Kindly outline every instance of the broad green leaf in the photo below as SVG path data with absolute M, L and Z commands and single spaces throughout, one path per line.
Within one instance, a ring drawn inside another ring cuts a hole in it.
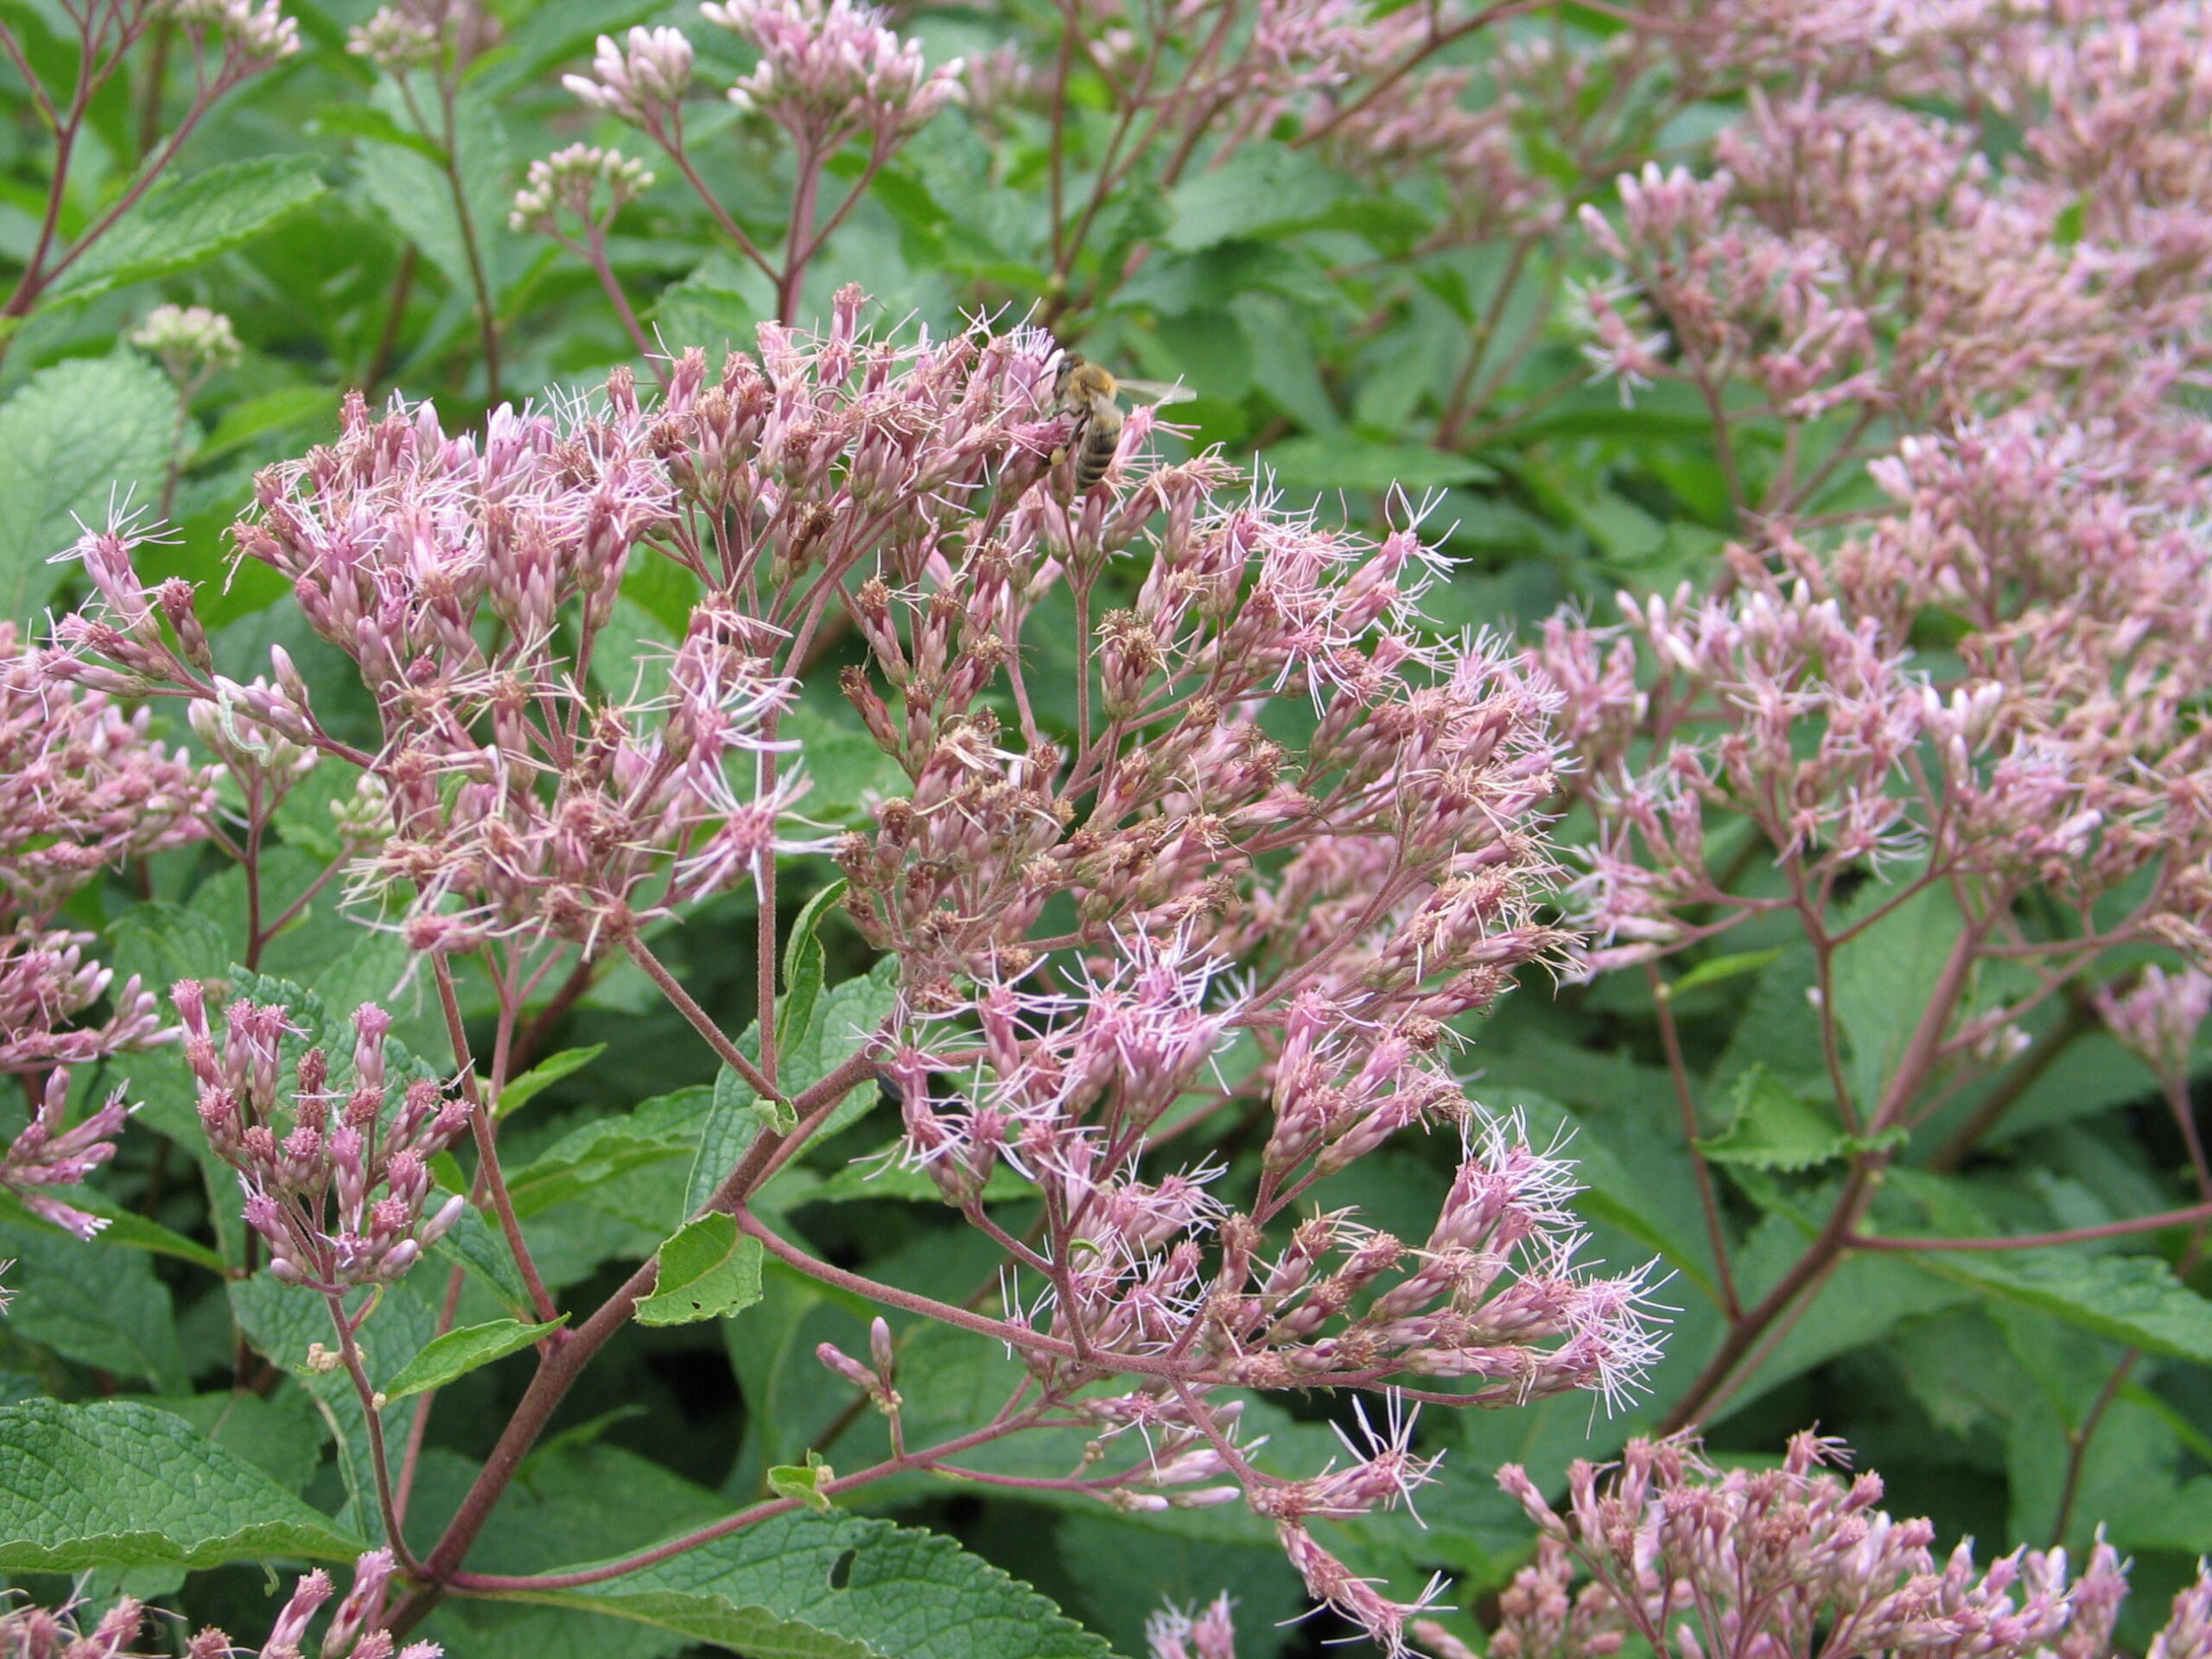
M 2052 1250 L 1996 1253 L 1948 1250 L 1916 1253 L 1910 1258 L 1924 1272 L 2040 1311 L 2103 1338 L 2162 1357 L 2212 1364 L 2212 1304 L 2181 1283 L 2164 1260 L 2141 1255 L 2091 1255 Z
M 474 1205 L 465 1206 L 456 1224 L 435 1248 L 435 1253 L 459 1264 L 480 1281 L 499 1300 L 512 1310 L 522 1311 L 527 1307 L 528 1294 L 505 1240 Z M 434 1214 L 458 1187 L 446 1187 L 441 1183 L 442 1190 L 433 1194 L 425 1208 Z
M 1845 1154 L 1850 1142 L 1827 1113 L 1756 1063 L 1738 1077 L 1732 1093 L 1733 1113 L 1726 1129 L 1700 1143 L 1708 1160 L 1765 1170 L 1802 1171 Z
M 1304 1626 L 1294 1624 L 1311 1605 L 1298 1576 L 1272 1540 L 1260 1545 L 1197 1533 L 1170 1533 L 1098 1506 L 1093 1514 L 1063 1512 L 1052 1530 L 1059 1562 L 1080 1591 L 1083 1609 L 1120 1654 L 1141 1655 L 1149 1651 L 1144 1626 L 1162 1605 L 1204 1605 L 1227 1586 L 1234 1586 L 1239 1659 L 1266 1659 L 1294 1643 Z M 1437 1510 L 1424 1500 L 1424 1516 L 1437 1524 Z M 1500 1508 L 1511 1505 L 1500 1493 Z
M 466 235 L 444 168 L 412 146 L 379 141 L 379 135 L 365 134 L 356 156 L 359 177 L 369 199 L 447 279 L 456 295 L 473 298 L 472 238 L 495 298 L 529 262 L 530 251 L 509 228 L 511 154 L 504 124 L 492 105 L 471 92 L 464 92 L 456 104 L 456 155 L 467 214 Z M 374 106 L 404 131 L 412 122 L 394 86 L 387 80 L 373 93 Z
M 1281 232 L 1321 218 L 1348 189 L 1347 182 L 1311 156 L 1274 143 L 1253 141 L 1237 149 L 1223 166 L 1193 175 L 1169 194 L 1166 245 L 1183 252 L 1198 251 L 1233 238 Z
M 1967 1300 L 1972 1294 L 1960 1287 L 1932 1280 L 1895 1258 L 1862 1255 L 1847 1256 L 1820 1287 L 1808 1312 L 1793 1323 L 1715 1415 L 1732 1415 L 1779 1385 L 1852 1350 L 1881 1340 L 1906 1323 Z M 1747 1301 L 1757 1300 L 1804 1254 L 1808 1241 L 1796 1218 L 1770 1212 L 1737 1253 L 1735 1265 L 1739 1289 Z
M 749 1306 L 760 1299 L 762 1247 L 757 1239 L 741 1234 L 734 1217 L 717 1211 L 692 1221 L 663 1245 L 656 1258 L 660 1266 L 654 1292 L 637 1303 L 635 1319 L 646 1325 L 677 1325 L 725 1317 Z
M 647 21 L 661 9 L 653 0 L 541 0 L 531 7 L 497 48 L 469 66 L 468 79 L 485 92 L 503 92 L 545 73 L 569 58 L 588 55 L 594 38 L 602 34 L 620 35 L 627 27 Z
M 334 427 L 340 394 L 333 388 L 312 385 L 291 385 L 279 388 L 232 405 L 193 454 L 194 463 L 199 467 L 229 454 L 259 437 L 318 423 L 327 429 Z
M 222 929 L 208 917 L 179 906 L 148 900 L 131 906 L 105 925 L 106 959 L 121 978 L 137 975 L 145 987 L 164 995 L 175 980 L 220 976 L 229 961 Z
M 782 1515 L 647 1569 L 582 1590 L 536 1593 L 528 1599 L 612 1613 L 655 1624 L 759 1659 L 1108 1659 L 1106 1644 L 1062 1615 L 1045 1598 L 943 1536 L 842 1513 Z
M 776 1023 L 779 1045 L 788 1044 L 794 1033 L 809 1030 L 823 982 L 825 968 L 824 952 L 817 934 L 822 921 L 843 894 L 847 883 L 842 876 L 830 881 L 811 896 L 792 922 L 784 956 L 785 994 L 779 1006 Z
M 1803 1092 L 1825 1097 L 1833 1094 L 1820 1021 L 1810 995 L 1819 982 L 1810 946 L 1800 940 L 1784 948 L 1777 959 L 1758 972 L 1756 986 L 1735 1018 L 1725 1046 L 1706 1079 L 1707 1128 L 1721 1128 L 1719 1116 L 1712 1109 L 1732 1096 L 1739 1078 L 1754 1067 L 1762 1067 Z
M 227 1273 L 227 1264 L 218 1252 L 121 1206 L 98 1188 L 67 1189 L 61 1196 L 74 1206 L 100 1217 L 103 1223 L 96 1241 L 100 1247 L 138 1249 L 176 1257 L 219 1274 Z M 0 1190 L 0 1220 L 10 1225 L 50 1232 L 73 1241 L 73 1236 L 27 1209 L 14 1194 Z
M 326 1039 L 347 1054 L 353 1045 L 352 1018 L 359 1005 L 372 1002 L 392 1009 L 396 990 L 409 972 L 412 961 L 403 938 L 394 931 L 348 928 L 352 942 L 314 975 L 315 988 L 330 1021 L 334 1035 Z
M 2117 1545 L 2123 1549 L 2162 1550 L 2197 1556 L 2212 1554 L 2212 1476 L 2200 1475 L 2177 1488 L 2146 1494 L 2140 1490 L 2125 1494 L 2125 1507 L 2115 1515 L 2113 1530 Z
M 1674 1122 L 1671 1084 L 1662 1071 L 1634 1065 L 1625 1056 L 1607 1057 L 1543 1040 L 1524 1040 L 1501 1059 L 1496 1055 L 1478 1094 L 1481 1103 L 1493 1113 L 1521 1113 L 1535 1143 L 1541 1146 L 1572 1129 L 1571 1153 L 1586 1190 L 1575 1199 L 1578 1208 L 1661 1255 L 1716 1301 L 1719 1296 L 1693 1166 Z
M 283 1557 L 350 1560 L 364 1548 L 254 1465 L 219 1446 L 182 1419 L 141 1403 L 113 1401 L 82 1405 L 35 1400 L 0 1408 L 0 1572 L 72 1572 L 99 1566 L 207 1567 L 231 1561 Z
M 188 178 L 166 181 L 156 186 L 67 271 L 46 296 L 50 301 L 86 299 L 118 286 L 166 276 L 191 268 L 241 245 L 324 194 L 319 158 L 303 155 L 263 156 L 219 165 Z
M 1218 308 L 1245 296 L 1265 295 L 1316 310 L 1327 307 L 1335 296 L 1316 259 L 1281 243 L 1237 238 L 1189 254 L 1163 250 L 1156 253 L 1120 291 L 1117 306 L 1174 315 Z
M 868 802 L 902 794 L 911 785 L 901 766 L 868 735 L 848 705 L 822 710 L 804 703 L 788 712 L 779 724 L 779 735 L 801 742 L 801 763 L 808 784 L 804 809 L 809 817 L 823 822 L 850 825 L 862 816 Z
M 772 1259 L 764 1263 L 761 1300 L 741 1319 L 724 1322 L 718 1328 L 745 1402 L 744 1439 L 727 1490 L 750 1493 L 762 1490 L 767 1466 L 797 1460 L 854 1398 L 851 1390 L 834 1386 L 814 1356 L 819 1344 L 828 1340 L 849 1351 L 864 1351 L 874 1308 L 867 1303 L 847 1306 L 844 1292 L 830 1292 Z
M 1339 435 L 1325 437 L 1297 437 L 1265 449 L 1262 461 L 1286 487 L 1323 490 L 1339 489 L 1383 493 L 1396 485 L 1414 494 L 1445 486 L 1487 481 L 1496 477 L 1491 469 L 1471 459 L 1412 444 L 1383 443 Z
M 105 524 L 111 504 L 157 499 L 176 417 L 175 393 L 160 371 L 137 353 L 123 353 L 105 359 L 72 359 L 36 373 L 0 407 L 0 619 L 29 621 L 67 575 L 67 567 L 48 562 L 76 542 L 79 518 L 90 524 Z
M 412 151 L 435 165 L 443 167 L 443 154 L 439 146 L 410 129 L 404 126 L 385 110 L 364 105 L 337 103 L 319 109 L 309 123 L 310 131 L 358 137 Z
M 610 1423 L 603 1419 L 549 1439 L 527 1457 L 469 1552 L 472 1569 L 509 1575 L 549 1571 L 584 1555 L 642 1548 L 728 1514 L 734 1505 L 652 1460 L 588 1436 Z M 438 1609 L 421 1635 L 443 1643 L 448 1654 L 475 1659 L 658 1659 L 684 1645 L 683 1637 L 650 1625 L 561 1608 L 454 1599 Z M 423 1458 L 410 1511 L 417 1550 L 427 1550 L 479 1471 L 478 1461 L 431 1446 Z
M 145 1379 L 162 1392 L 181 1394 L 190 1389 L 168 1289 L 156 1277 L 146 1254 L 83 1241 L 43 1224 L 18 1225 L 0 1222 L 0 1259 L 15 1262 L 7 1283 L 16 1294 L 5 1324 L 16 1337 L 43 1345 L 68 1358 L 127 1377 Z
M 315 1399 L 337 1442 L 337 1464 L 351 1502 L 340 1517 L 377 1541 L 384 1540 L 368 1437 L 359 1396 L 345 1370 L 314 1370 L 308 1362 L 312 1345 L 336 1346 L 327 1307 L 318 1296 L 276 1282 L 264 1273 L 229 1284 L 232 1309 L 255 1349 L 285 1370 Z M 372 1387 L 378 1388 L 435 1337 L 438 1313 L 419 1275 L 382 1287 L 374 1313 L 359 1338 Z M 414 1407 L 404 1402 L 388 1404 L 379 1414 L 387 1443 L 399 1443 Z M 357 1313 L 367 1296 L 357 1293 L 352 1306 Z
M 606 1051 L 608 1045 L 603 1043 L 559 1052 L 509 1082 L 500 1092 L 494 1114 L 503 1119 L 523 1106 L 552 1084 L 585 1068 Z
M 328 1431 L 310 1395 L 289 1379 L 281 1380 L 267 1396 L 238 1388 L 189 1396 L 153 1399 L 143 1402 L 183 1419 L 212 1441 L 264 1471 L 289 1491 L 300 1492 L 307 1486 L 321 1461 Z
M 444 1386 L 460 1376 L 534 1344 L 559 1327 L 566 1318 L 541 1324 L 524 1324 L 508 1319 L 452 1330 L 433 1339 L 385 1381 L 380 1391 L 388 1402 Z
M 781 1057 L 778 1078 L 779 1085 L 793 1096 L 813 1085 L 850 1058 L 862 1046 L 873 1040 L 896 1007 L 895 962 L 887 957 L 868 974 L 844 980 L 821 996 L 813 1020 L 801 1037 Z M 818 1132 L 817 1139 L 826 1139 L 855 1121 L 875 1103 L 877 1094 L 875 1081 L 870 1077 L 850 1090 Z
M 2112 1540 L 2122 1551 L 2141 1546 L 2174 1548 L 2172 1502 L 2180 1496 L 2177 1443 L 2164 1421 L 2123 1398 L 2114 1398 L 2076 1466 L 2067 1427 L 2048 1402 L 2040 1398 L 2011 1424 L 2006 1440 L 2006 1472 L 2010 1500 L 2007 1528 L 2014 1535 L 2063 1543 L 2070 1549 L 2085 1550 L 2109 1522 Z M 2058 1529 L 2060 1503 L 2071 1484 L 2075 1500 L 2062 1536 Z M 2136 1525 L 2156 1516 L 2158 1519 L 2139 1538 Z
M 595 1120 L 568 1135 L 509 1178 L 509 1193 L 518 1217 L 525 1218 L 583 1194 L 626 1172 L 678 1156 L 691 1149 L 683 1141 L 642 1131 L 623 1118 Z
M 859 1160 L 804 1192 L 804 1203 L 831 1203 L 868 1199 L 942 1204 L 944 1194 L 924 1171 L 906 1166 L 897 1161 L 905 1143 L 894 1141 L 871 1156 Z M 1001 1163 L 988 1176 L 982 1196 L 986 1203 L 1036 1198 L 1037 1187 Z
M 1847 1076 L 1862 1122 L 1872 1116 L 1909 1039 L 1929 1007 L 1944 963 L 1960 931 L 1961 919 L 1948 887 L 1939 883 L 1925 887 L 1841 947 L 1834 972 L 1834 1012 L 1850 1044 Z M 1894 893 L 1887 884 L 1872 883 L 1866 890 L 1866 912 Z
M 696 1215 L 734 1168 L 764 1122 L 756 1095 L 734 1070 L 726 1065 L 720 1070 L 714 1084 L 712 1103 L 702 1130 L 687 1187 L 684 1207 L 685 1217 Z M 740 1048 L 751 1050 L 752 1028 L 739 1041 Z
M 1778 960 L 1783 953 L 1778 947 L 1765 950 L 1716 956 L 1700 962 L 1669 984 L 1669 994 L 1679 998 L 1693 991 L 1744 975 L 1759 972 Z

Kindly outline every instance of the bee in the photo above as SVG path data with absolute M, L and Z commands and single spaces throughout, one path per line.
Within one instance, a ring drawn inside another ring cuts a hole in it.
M 1076 455 L 1075 484 L 1077 493 L 1088 492 L 1103 480 L 1116 459 L 1126 416 L 1118 399 L 1122 392 L 1162 404 L 1187 401 L 1196 395 L 1186 387 L 1131 379 L 1119 380 L 1104 368 L 1071 352 L 1064 354 L 1055 383 L 1055 393 L 1063 411 L 1076 417 L 1067 444 Z

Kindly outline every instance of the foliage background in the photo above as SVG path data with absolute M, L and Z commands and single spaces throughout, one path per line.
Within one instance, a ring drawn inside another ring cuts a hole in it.
M 908 143 L 813 265 L 798 315 L 817 316 L 839 283 L 866 286 L 877 327 L 951 329 L 974 310 L 1017 317 L 1045 296 L 1053 327 L 1095 359 L 1194 388 L 1178 438 L 1259 461 L 1287 498 L 1379 527 L 1395 481 L 1417 495 L 1456 572 L 1432 604 L 1438 626 L 1533 630 L 1558 607 L 1711 581 L 1743 501 L 1779 466 L 1776 429 L 1747 419 L 1724 458 L 1707 406 L 1690 386 L 1662 383 L 1630 402 L 1592 378 L 1572 297 L 1611 268 L 1565 217 L 1647 156 L 1699 161 L 1745 108 L 1745 78 L 1686 88 L 1615 48 L 1624 26 L 1608 9 L 1544 5 L 1439 56 L 1481 68 L 1500 40 L 1548 40 L 1591 66 L 1584 149 L 1548 148 L 1541 118 L 1518 136 L 1569 230 L 1539 239 L 1449 234 L 1452 184 L 1416 169 L 1380 184 L 1285 130 L 1172 180 L 1154 156 L 1105 196 L 1090 240 L 1053 269 L 1046 124 L 1035 109 L 950 110 Z M 328 436 L 342 391 L 435 399 L 449 422 L 480 414 L 488 397 L 464 246 L 436 162 L 379 73 L 345 46 L 369 6 L 302 3 L 302 52 L 236 93 L 189 140 L 178 174 L 219 185 L 20 323 L 0 371 L 0 595 L 19 621 L 68 601 L 76 575 L 48 558 L 120 488 L 173 504 L 158 569 L 200 581 L 219 667 L 245 678 L 281 643 L 302 663 L 326 720 L 359 694 L 260 567 L 230 568 L 222 538 L 259 466 Z M 2086 1541 L 2099 1522 L 2133 1555 L 2145 1618 L 2212 1542 L 2212 1337 L 2205 1270 L 2129 1309 L 2082 1251 L 2029 1281 L 1917 1258 L 1854 1257 L 1704 1420 L 1717 1452 L 1770 1459 L 1793 1429 L 1817 1421 L 1887 1476 L 1893 1508 L 1988 1543 Z M 1372 1528 L 1357 1564 L 1401 1577 L 1440 1565 L 1478 1611 L 1528 1552 L 1528 1527 L 1488 1475 L 1519 1459 L 1545 1484 L 1658 1423 L 1716 1340 L 1694 1173 L 1646 981 L 1626 971 L 1565 988 L 1526 983 L 1479 1032 L 1480 1098 L 1573 1137 L 1599 1254 L 1618 1263 L 1661 1253 L 1681 1312 L 1649 1399 L 1613 1416 L 1579 1398 L 1425 1423 L 1458 1477 L 1422 1513 Z M 574 1397 L 483 1545 L 486 1567 L 522 1572 L 598 1556 L 715 1514 L 801 1452 L 842 1404 L 810 1357 L 817 1341 L 865 1344 L 854 1310 L 777 1279 L 741 1320 L 626 1332 Z M 232 1394 L 239 1339 L 292 1314 L 173 1254 L 74 1243 L 20 1217 L 0 1223 L 18 1297 L 0 1333 L 0 1385 L 12 1400 L 154 1399 L 327 1513 L 345 1493 L 309 1386 L 251 1363 Z M 687 1184 L 714 1062 L 632 972 L 616 971 L 567 1014 L 548 1047 L 597 1052 L 532 1099 L 504 1143 L 553 1288 L 601 1293 L 657 1246 Z M 505 393 L 565 396 L 634 354 L 588 269 L 506 222 L 525 162 L 567 143 L 619 136 L 559 86 L 602 30 L 677 22 L 725 77 L 748 53 L 687 7 L 507 0 L 502 42 L 464 78 L 454 150 L 497 305 Z M 942 1530 L 1040 1589 L 1127 1652 L 1155 1605 L 1234 1589 L 1248 1654 L 1308 1650 L 1324 1627 L 1274 1628 L 1304 1604 L 1262 1524 L 1232 1511 L 1141 1517 L 907 1487 L 866 1507 Z M 1779 1270 L 1837 1179 L 1834 1138 L 1770 1115 L 1763 1089 L 1822 1072 L 1807 951 L 1779 923 L 1676 982 L 1674 1006 L 1706 1137 L 1739 1123 L 1719 1166 L 1728 1232 L 1747 1283 Z M 1946 1119 L 1910 1152 L 1959 1232 L 2087 1226 L 2184 1202 L 2185 1151 L 2149 1071 L 2101 1032 L 2083 1024 L 1968 1160 L 1935 1173 Z M 744 344 L 774 299 L 669 170 L 619 221 L 607 251 L 647 326 L 669 343 Z M 828 1257 L 926 1291 L 969 1284 L 976 1243 L 932 1205 L 882 1197 L 836 1171 L 892 1134 L 887 1110 L 849 1128 L 790 1212 Z M 112 964 L 159 983 L 238 955 L 236 872 L 183 853 L 79 895 L 70 918 L 104 935 Z M 118 1062 L 147 1103 L 102 1190 L 181 1237 L 219 1245 L 181 1067 L 170 1052 Z M 178 94 L 140 65 L 103 95 L 67 195 L 65 227 L 90 221 L 162 130 Z M 435 1631 L 455 1655 L 663 1654 L 682 1638 L 639 1624 L 455 1608 Z M 1941 916 L 1911 912 L 1847 951 L 1842 987 L 1864 1031 L 1899 1027 L 1916 1014 Z M 317 905 L 263 964 L 339 1009 L 390 976 L 389 945 Z M 172 385 L 122 337 L 159 298 L 227 313 L 246 350 L 177 410 Z M 494 1366 L 455 1382 L 440 1408 L 416 1512 L 435 1521 L 514 1402 L 518 1378 Z M 1002 8 L 901 7 L 897 22 L 938 61 L 1005 48 L 1044 73 L 1061 15 L 1014 0 Z M 818 784 L 809 812 L 851 818 L 886 772 L 833 689 L 830 662 L 798 720 Z M 772 226 L 786 189 L 784 155 L 726 108 L 702 107 L 691 137 L 740 220 Z M 0 83 L 0 260 L 28 259 L 46 197 L 47 149 L 19 88 Z M 750 911 L 730 899 L 671 935 L 666 955 L 702 1001 L 743 1022 Z M 1326 1194 L 1417 1236 L 1449 1166 L 1415 1147 L 1366 1160 Z M 261 1571 L 143 1566 L 108 1580 L 248 1629 L 266 1617 Z M 617 620 L 639 650 L 671 636 L 689 601 L 641 569 Z M 964 1355 L 911 1404 L 921 1418 L 953 1422 L 987 1385 Z M 1069 142 L 1095 156 L 1114 122 L 1102 85 L 1075 78 Z M 2075 1439 L 2124 1346 L 2160 1333 L 2078 1458 Z M 312 779 L 283 826 L 302 871 L 330 839 Z M 1878 499 L 1855 464 L 1797 510 L 1840 518 Z M 58 61 L 67 23 L 53 9 L 6 0 L 10 24 Z M 867 953 L 832 925 L 830 978 L 866 998 Z M 1329 1403 L 1294 1404 L 1281 1433 L 1320 1434 Z M 428 1053 L 442 1039 L 419 1006 L 399 1034 Z M 428 1319 L 403 1285 L 384 1319 Z M 2120 1240 L 2123 1258 L 2174 1241 Z

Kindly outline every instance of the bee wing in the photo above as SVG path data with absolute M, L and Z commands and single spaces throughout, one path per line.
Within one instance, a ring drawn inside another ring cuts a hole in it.
M 1197 394 L 1193 390 L 1179 383 L 1173 385 L 1141 379 L 1116 377 L 1118 388 L 1133 400 L 1161 404 L 1176 404 L 1195 400 Z

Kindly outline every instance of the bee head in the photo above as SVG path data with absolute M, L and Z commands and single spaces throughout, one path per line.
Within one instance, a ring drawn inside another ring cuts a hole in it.
M 1078 359 L 1075 360 L 1066 373 L 1065 395 L 1071 400 L 1088 402 L 1101 398 L 1112 398 L 1116 394 L 1116 384 L 1113 376 L 1101 365 Z

